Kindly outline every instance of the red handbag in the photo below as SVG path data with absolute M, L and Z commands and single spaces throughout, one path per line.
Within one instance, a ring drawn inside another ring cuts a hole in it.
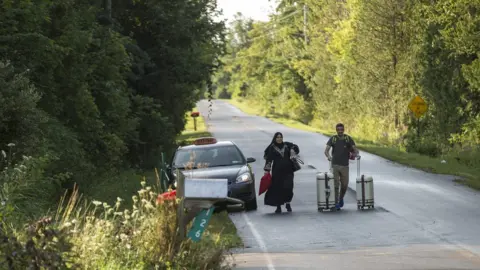
M 261 179 L 259 189 L 259 195 L 260 195 L 267 191 L 270 186 L 272 182 L 272 177 L 270 173 L 266 173 Z

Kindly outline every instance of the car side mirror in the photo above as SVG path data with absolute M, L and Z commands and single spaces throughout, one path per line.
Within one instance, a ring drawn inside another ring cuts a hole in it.
M 247 163 L 252 163 L 256 161 L 256 159 L 252 157 L 248 157 L 250 158 L 247 158 Z

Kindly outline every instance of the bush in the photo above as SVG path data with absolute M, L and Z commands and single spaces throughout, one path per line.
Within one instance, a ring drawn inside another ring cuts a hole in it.
M 157 205 L 156 203 L 157 193 L 142 181 L 143 188 L 138 191 L 139 196 L 132 196 L 133 206 L 122 211 L 119 210 L 124 199 L 118 198 L 114 206 L 98 201 L 94 201 L 90 204 L 80 198 L 76 191 L 60 211 L 61 215 L 58 220 L 63 228 L 69 228 L 70 239 L 74 245 L 72 250 L 77 255 L 76 262 L 88 269 L 220 269 L 223 262 L 223 248 L 205 240 L 198 244 L 186 240 L 176 248 L 177 236 L 176 201 L 170 201 Z
M 51 181 L 41 176 L 41 168 L 46 160 L 26 157 L 18 164 L 10 164 L 7 158 L 13 154 L 2 151 L 3 162 L 6 167 L 0 174 L 0 239 L 4 240 L 0 244 L 0 269 L 7 269 L 178 269 L 223 269 L 225 247 L 218 241 L 220 236 L 207 233 L 200 243 L 194 243 L 187 239 L 179 244 L 177 237 L 178 226 L 176 213 L 177 201 L 170 201 L 160 204 L 156 204 L 157 194 L 154 188 L 147 186 L 143 180 L 138 195 L 132 196 L 132 205 L 124 204 L 124 199 L 118 198 L 113 206 L 99 201 L 83 199 L 76 185 L 68 196 L 62 197 L 55 216 L 47 216 L 27 226 L 27 230 L 18 232 L 14 229 L 29 216 L 37 215 L 45 211 L 44 205 L 40 203 L 38 198 L 43 198 L 52 192 L 45 192 L 44 189 L 54 186 Z
M 18 222 L 24 222 L 26 218 L 38 218 L 39 212 L 43 211 L 53 204 L 56 198 L 51 195 L 57 193 L 59 186 L 56 185 L 52 179 L 44 177 L 43 170 L 49 163 L 48 158 L 35 158 L 24 156 L 16 163 L 13 162 L 16 154 L 14 150 L 16 144 L 10 143 L 7 151 L 0 149 L 0 165 L 2 169 L 0 172 L 0 202 L 6 207 L 11 207 L 15 209 L 15 215 L 10 216 L 8 222 L 16 224 Z
M 406 151 L 411 153 L 413 152 L 432 157 L 436 157 L 441 156 L 442 152 L 440 148 L 435 142 L 433 142 L 426 140 L 419 140 L 415 139 L 413 140 L 408 140 L 406 144 Z
M 43 218 L 27 226 L 25 234 L 26 238 L 23 242 L 16 237 L 4 227 L 0 227 L 0 238 L 2 241 L 0 244 L 0 250 L 2 255 L 0 258 L 0 267 L 3 269 L 61 269 L 74 268 L 79 265 L 73 264 L 73 256 L 69 253 L 73 245 L 67 240 L 67 235 L 64 230 L 58 230 L 54 225 L 51 218 Z
M 21 154 L 38 152 L 44 139 L 41 127 L 48 119 L 47 114 L 37 107 L 42 95 L 36 89 L 32 83 L 28 78 L 28 70 L 24 72 L 20 73 L 15 72 L 14 67 L 7 61 L 5 62 L 0 59 L 0 132 L 0 147 L 4 147 L 7 143 L 16 143 L 17 149 Z
M 480 168 L 480 147 L 460 147 L 458 146 L 449 152 L 449 156 L 455 159 L 455 160 L 461 164 L 468 166 L 472 168 Z

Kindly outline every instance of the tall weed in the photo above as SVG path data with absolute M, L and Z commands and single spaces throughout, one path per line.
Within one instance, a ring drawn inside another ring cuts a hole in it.
M 41 195 L 32 183 L 40 184 L 35 173 L 37 164 L 33 158 L 25 157 L 23 161 L 2 171 L 2 182 L 0 212 L 0 238 L 4 240 L 0 245 L 0 269 L 230 269 L 224 262 L 225 250 L 219 240 L 219 236 L 207 233 L 200 243 L 194 243 L 187 239 L 180 242 L 178 238 L 177 209 L 178 201 L 157 202 L 158 195 L 155 187 L 147 186 L 145 181 L 141 181 L 141 189 L 131 199 L 133 204 L 126 204 L 123 198 L 118 198 L 113 205 L 99 201 L 86 199 L 80 194 L 77 186 L 62 197 L 57 210 L 53 216 L 45 216 L 21 229 L 18 224 L 10 222 L 12 217 L 19 215 L 30 202 L 35 207 L 35 201 Z M 8 158 L 7 152 L 3 151 L 4 155 Z

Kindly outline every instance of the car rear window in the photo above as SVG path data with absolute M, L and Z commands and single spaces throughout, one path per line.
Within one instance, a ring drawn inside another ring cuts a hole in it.
M 228 166 L 244 164 L 245 162 L 243 155 L 239 152 L 238 148 L 233 145 L 227 145 L 229 146 L 208 147 L 202 148 L 186 149 L 182 149 L 178 150 L 175 156 L 174 163 L 173 165 L 177 168 L 193 168 L 191 169 L 200 168 L 213 167 Z

